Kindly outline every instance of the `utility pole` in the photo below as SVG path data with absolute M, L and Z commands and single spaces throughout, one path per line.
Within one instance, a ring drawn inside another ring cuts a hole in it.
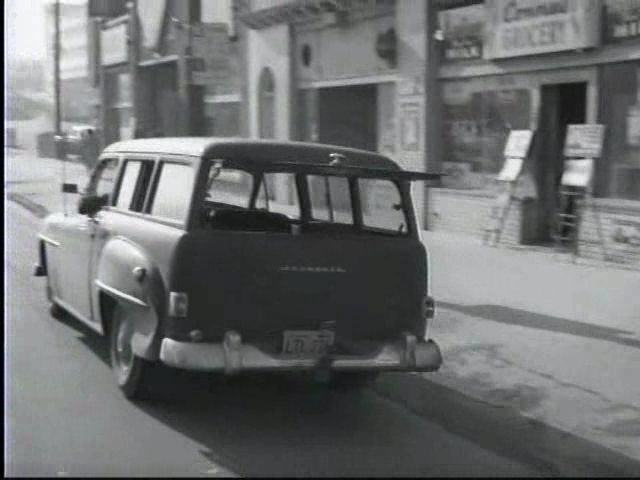
M 54 129 L 57 136 L 61 135 L 61 117 L 60 94 L 60 5 L 59 0 L 56 0 L 54 6 L 54 23 L 55 27 L 54 40 L 54 92 L 55 112 Z

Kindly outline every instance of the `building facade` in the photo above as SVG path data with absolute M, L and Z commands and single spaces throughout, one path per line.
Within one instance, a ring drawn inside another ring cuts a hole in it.
M 506 243 L 552 245 L 559 199 L 559 185 L 564 165 L 563 150 L 567 124 L 599 123 L 606 127 L 602 156 L 596 160 L 592 186 L 595 199 L 585 213 L 580 231 L 582 255 L 627 263 L 640 266 L 640 99 L 640 0 L 487 0 L 483 2 L 440 2 L 438 14 L 440 61 L 437 74 L 442 101 L 442 168 L 450 174 L 445 181 L 446 189 L 431 190 L 430 224 L 432 228 L 458 231 L 481 237 L 496 193 L 494 180 L 504 161 L 503 150 L 508 133 L 513 129 L 529 129 L 535 132 L 533 147 L 525 166 L 518 194 L 519 200 L 507 220 Z
M 249 132 L 254 137 L 314 141 L 379 151 L 391 156 L 406 168 L 424 170 L 426 145 L 425 106 L 427 95 L 425 74 L 428 57 L 426 35 L 427 13 L 430 8 L 429 2 L 409 0 L 359 1 L 344 2 L 255 0 L 242 2 L 238 18 L 248 28 L 247 71 L 247 96 L 249 107 Z M 272 189 L 277 200 L 284 201 L 291 196 L 291 187 L 283 182 Z M 392 194 L 381 186 L 379 191 L 367 192 L 371 202 Z M 422 215 L 425 199 L 423 190 L 416 189 L 418 207 Z
M 607 128 L 602 156 L 596 160 L 593 185 L 594 201 L 583 219 L 581 254 L 638 265 L 640 250 L 640 0 L 335 0 L 136 0 L 120 15 L 95 17 L 96 76 L 101 93 L 106 143 L 135 136 L 206 135 L 308 140 L 376 150 L 392 157 L 406 169 L 448 172 L 443 189 L 414 188 L 419 215 L 426 229 L 458 232 L 481 238 L 496 197 L 495 178 L 504 163 L 503 149 L 510 130 L 529 129 L 536 133 L 518 190 L 516 203 L 507 218 L 504 244 L 552 245 L 560 176 L 565 164 L 562 155 L 566 124 L 601 123 Z M 292 187 L 281 177 L 269 190 L 274 199 L 285 203 L 292 200 Z M 382 189 L 368 192 L 372 204 L 390 194 Z
M 443 189 L 416 190 L 422 220 L 427 228 L 482 237 L 497 195 L 495 178 L 504 163 L 503 149 L 510 130 L 526 129 L 535 131 L 534 142 L 502 238 L 506 244 L 553 245 L 560 179 L 564 167 L 563 148 L 567 124 L 601 123 L 607 127 L 603 153 L 595 162 L 592 207 L 584 213 L 581 234 L 581 254 L 640 266 L 640 2 L 636 0 L 522 0 L 352 1 L 324 2 L 318 1 L 244 0 L 240 19 L 249 29 L 247 95 L 249 106 L 249 131 L 253 136 L 318 141 L 371 149 L 390 155 L 406 168 L 447 172 Z
M 244 35 L 238 35 L 231 0 L 137 0 L 124 5 L 119 15 L 100 15 L 110 4 L 103 2 L 95 2 L 94 14 L 96 83 L 100 89 L 103 107 L 104 144 L 135 137 L 200 135 L 237 136 L 245 133 L 242 94 L 242 52 Z

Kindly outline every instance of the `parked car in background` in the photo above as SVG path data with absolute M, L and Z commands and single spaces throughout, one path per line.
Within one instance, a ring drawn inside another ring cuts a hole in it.
M 64 158 L 70 156 L 81 162 L 90 169 L 94 168 L 99 154 L 99 141 L 97 129 L 90 125 L 75 125 L 70 128 L 68 132 L 61 136 L 55 139 L 59 143 L 58 150 L 58 154 Z
M 201 138 L 154 138 L 124 141 L 111 145 L 103 152 L 74 215 L 53 214 L 47 217 L 39 237 L 39 261 L 34 274 L 47 277 L 46 289 L 53 317 L 69 312 L 97 332 L 109 337 L 111 361 L 116 380 L 126 397 L 151 397 L 158 377 L 148 373 L 165 365 L 181 369 L 234 374 L 252 371 L 310 371 L 344 385 L 364 385 L 382 371 L 436 371 L 443 361 L 437 344 L 426 336 L 427 323 L 434 317 L 435 305 L 430 293 L 428 256 L 422 241 L 410 190 L 410 181 L 438 182 L 441 175 L 401 170 L 391 159 L 376 153 L 334 146 L 304 143 Z M 272 186 L 285 180 L 293 193 L 286 202 L 276 201 Z M 77 191 L 77 185 L 65 185 L 64 191 Z

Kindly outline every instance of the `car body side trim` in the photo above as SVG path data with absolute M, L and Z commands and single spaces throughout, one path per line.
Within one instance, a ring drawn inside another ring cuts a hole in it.
M 51 238 L 41 234 L 39 234 L 39 238 L 45 242 L 46 243 L 55 247 L 60 247 L 61 244 L 57 241 L 52 239 Z
M 99 280 L 95 280 L 95 285 L 99 288 L 120 298 L 124 300 L 139 306 L 148 307 L 149 305 L 143 301 L 137 298 L 123 292 L 102 282 Z

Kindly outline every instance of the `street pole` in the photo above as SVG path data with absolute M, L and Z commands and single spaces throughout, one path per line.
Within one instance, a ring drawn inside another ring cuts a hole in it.
M 60 41 L 60 1 L 56 0 L 54 6 L 54 22 L 55 26 L 54 41 L 54 91 L 55 113 L 55 123 L 54 127 L 55 131 L 54 141 L 56 158 L 62 159 L 62 179 L 63 185 L 66 181 L 66 156 L 63 150 L 64 146 L 61 128 L 61 112 L 60 89 L 60 52 L 61 48 Z M 67 203 L 66 194 L 62 192 L 63 200 L 63 207 L 64 215 L 67 216 Z
M 61 135 L 61 117 L 60 94 L 60 5 L 59 0 L 56 0 L 54 6 L 54 23 L 55 27 L 54 40 L 54 93 L 55 111 L 54 128 L 56 137 Z
M 424 104 L 425 128 L 425 143 L 426 171 L 439 172 L 442 168 L 442 115 L 441 94 L 438 73 L 440 67 L 441 43 L 434 37 L 438 26 L 438 6 L 436 2 L 426 1 L 425 6 L 426 27 L 425 70 L 425 100 Z M 429 230 L 430 191 L 427 187 L 424 191 L 424 201 L 423 226 L 425 230 Z

